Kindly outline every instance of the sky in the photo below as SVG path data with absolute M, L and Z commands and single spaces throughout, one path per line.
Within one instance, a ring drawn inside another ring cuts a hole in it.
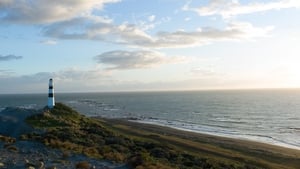
M 240 89 L 259 88 L 300 88 L 300 0 L 163 0 L 13 0 L 0 0 L 0 94 L 11 93 L 43 93 L 48 91 L 48 79 L 53 77 L 56 92 L 94 92 L 117 91 L 151 91 L 174 90 Z

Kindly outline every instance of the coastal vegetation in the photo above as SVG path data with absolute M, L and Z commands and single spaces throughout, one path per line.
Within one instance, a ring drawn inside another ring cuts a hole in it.
M 288 150 L 257 143 L 236 141 L 229 139 L 210 136 L 199 136 L 199 134 L 191 133 L 163 127 L 130 122 L 123 120 L 102 119 L 87 117 L 79 113 L 67 106 L 60 103 L 57 103 L 54 109 L 45 109 L 42 113 L 31 116 L 26 119 L 26 122 L 36 129 L 35 131 L 21 136 L 22 140 L 33 140 L 41 142 L 50 147 L 61 149 L 67 157 L 69 152 L 82 154 L 99 159 L 103 159 L 127 164 L 128 168 L 136 168 L 141 169 L 145 168 L 149 169 L 153 168 L 170 169 L 174 168 L 183 169 L 248 169 L 271 168 L 295 168 L 300 165 L 300 152 L 295 150 L 294 155 L 289 155 Z M 81 163 L 82 166 L 88 166 L 88 163 Z

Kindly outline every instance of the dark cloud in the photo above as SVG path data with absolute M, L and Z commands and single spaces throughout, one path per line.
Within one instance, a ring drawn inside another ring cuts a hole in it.
M 184 60 L 184 57 L 168 57 L 164 55 L 161 53 L 153 51 L 131 51 L 115 50 L 117 51 L 112 51 L 103 53 L 95 57 L 95 58 L 98 63 L 110 65 L 109 69 L 136 69 L 147 68 L 157 66 L 163 64 L 170 63 L 179 62 Z
M 21 56 L 12 55 L 8 55 L 4 56 L 5 55 L 0 55 L 0 63 L 1 61 L 5 61 L 16 60 L 24 58 Z

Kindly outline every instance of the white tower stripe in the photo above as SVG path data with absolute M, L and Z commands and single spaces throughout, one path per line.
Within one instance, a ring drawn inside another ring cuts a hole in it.
M 53 80 L 51 79 L 49 79 L 49 85 L 48 100 L 48 108 L 53 108 L 55 105 L 54 93 Z

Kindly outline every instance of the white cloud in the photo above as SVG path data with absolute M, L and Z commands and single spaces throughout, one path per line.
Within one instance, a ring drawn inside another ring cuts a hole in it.
M 147 41 L 152 38 L 144 32 L 133 25 L 128 24 L 114 25 L 110 23 L 104 22 L 101 20 L 96 20 L 90 17 L 83 17 L 77 18 L 72 20 L 61 22 L 47 26 L 44 30 L 44 35 L 52 38 L 63 39 L 82 39 L 97 40 L 115 43 L 127 44 L 132 43 L 142 43 L 147 40 Z
M 139 17 L 135 16 L 134 19 L 135 19 L 135 23 L 136 27 L 144 31 L 147 31 L 153 29 L 159 25 L 169 22 L 172 19 L 169 17 L 158 18 L 154 15 L 151 15 L 145 18 L 144 16 Z
M 207 28 L 201 28 L 196 31 L 187 32 L 183 31 L 169 32 L 159 32 L 153 39 L 155 40 L 149 41 L 143 45 L 149 47 L 164 48 L 187 47 L 192 46 L 198 46 L 220 41 L 241 40 L 249 40 L 255 38 L 267 36 L 267 34 L 273 29 L 270 26 L 262 28 L 255 28 L 252 24 L 244 22 L 233 22 L 228 24 L 228 26 L 223 29 Z
M 106 72 L 102 70 L 94 69 L 89 70 L 85 70 L 77 68 L 68 68 L 55 72 L 40 72 L 33 74 L 23 75 L 19 76 L 8 70 L 0 70 L 0 93 L 24 93 L 31 92 L 36 93 L 47 92 L 47 86 L 49 78 L 53 78 L 55 83 L 55 87 L 56 91 L 62 91 L 66 92 L 70 91 L 74 92 L 79 91 L 87 91 L 93 88 L 99 90 L 98 86 L 105 85 L 109 86 L 111 80 L 110 75 Z
M 183 20 L 188 21 L 192 20 L 191 19 L 190 17 L 187 17 Z
M 56 45 L 57 43 L 57 41 L 53 40 L 43 40 L 45 41 L 40 41 L 40 43 L 48 45 Z
M 151 15 L 144 18 L 144 22 L 137 22 L 137 25 L 125 23 L 118 25 L 113 24 L 110 18 L 93 15 L 92 11 L 96 9 L 101 9 L 105 3 L 111 3 L 120 1 L 118 0 L 93 0 L 89 1 L 75 0 L 41 0 L 37 1 L 25 0 L 7 0 L 0 3 L 0 22 L 5 20 L 16 23 L 39 23 L 44 25 L 43 34 L 52 41 L 44 41 L 45 44 L 55 44 L 58 39 L 98 40 L 110 43 L 127 45 L 131 47 L 148 48 L 173 48 L 182 47 L 199 46 L 225 40 L 247 40 L 266 36 L 270 31 L 272 27 L 257 28 L 248 23 L 239 23 L 235 22 L 229 23 L 224 29 L 208 28 L 203 28 L 193 31 L 158 32 L 149 34 L 148 30 L 152 29 L 157 25 L 169 21 L 170 18 L 157 19 L 155 15 Z M 207 11 L 213 7 L 229 1 L 213 0 L 207 8 Z M 299 2 L 290 0 L 280 1 L 289 4 L 299 4 Z M 216 14 L 223 11 L 227 11 L 227 7 L 219 11 L 213 13 Z M 189 3 L 183 8 L 189 11 Z M 231 1 L 229 2 L 241 6 L 238 2 Z M 265 5 L 270 5 L 270 3 L 265 3 Z M 228 7 L 231 12 L 232 7 Z
M 289 8 L 299 8 L 300 6 L 300 1 L 298 0 L 281 0 L 265 2 L 253 2 L 246 4 L 242 4 L 237 0 L 210 0 L 209 4 L 206 6 L 195 8 L 190 7 L 190 3 L 185 4 L 183 8 L 181 9 L 186 10 L 194 11 L 196 12 L 201 16 L 221 15 L 223 18 L 227 18 L 238 15 L 248 14 L 272 10 L 277 10 Z
M 91 0 L 87 1 L 81 0 L 5 0 L 1 0 L 0 5 L 0 21 L 12 22 L 13 23 L 50 23 L 68 20 L 76 17 L 90 15 L 93 10 L 98 10 L 102 9 L 104 4 L 109 3 L 113 3 L 121 1 L 119 0 Z
M 216 72 L 213 68 L 204 68 L 200 67 L 202 68 L 193 68 L 190 73 L 194 76 L 201 77 L 211 77 L 220 75 L 220 74 Z
M 148 21 L 153 22 L 156 18 L 156 16 L 154 15 L 152 15 L 148 17 Z
M 0 78 L 8 77 L 14 74 L 14 73 L 16 73 L 11 70 L 1 70 L 0 68 Z
M 54 73 L 53 77 L 61 81 L 69 81 L 84 80 L 82 81 L 91 80 L 95 80 L 99 79 L 108 78 L 109 76 L 109 74 L 108 73 L 104 71 L 99 69 L 95 69 L 85 70 L 77 68 L 68 68 Z
M 110 65 L 112 66 L 107 69 L 139 69 L 153 67 L 161 65 L 161 64 L 176 63 L 184 61 L 186 59 L 183 57 L 168 57 L 161 53 L 153 51 L 131 51 L 115 50 L 117 51 L 112 51 L 103 53 L 95 57 L 96 61 L 101 64 L 105 64 Z
M 24 58 L 22 56 L 10 55 L 0 55 L 0 63 L 1 61 L 5 61 L 16 60 Z
M 128 24 L 114 25 L 111 23 L 107 23 L 89 18 L 83 17 L 51 25 L 45 28 L 44 35 L 51 38 L 64 39 L 84 39 L 105 41 L 112 43 L 123 44 L 134 47 L 151 48 L 173 48 L 180 47 L 199 46 L 219 41 L 230 40 L 247 40 L 266 36 L 272 29 L 272 27 L 255 28 L 252 24 L 244 22 L 233 22 L 228 24 L 228 26 L 223 29 L 207 28 L 201 28 L 195 31 L 185 32 L 186 31 L 166 32 L 159 32 L 155 35 L 151 35 L 140 29 L 136 25 Z

